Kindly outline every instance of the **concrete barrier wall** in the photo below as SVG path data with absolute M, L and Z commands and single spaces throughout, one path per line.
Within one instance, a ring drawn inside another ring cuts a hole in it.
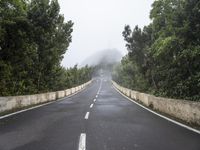
M 89 81 L 89 82 L 82 84 L 82 85 L 61 91 L 52 92 L 39 94 L 30 95 L 16 96 L 0 97 L 0 113 L 7 111 L 13 111 L 13 110 L 29 106 L 43 103 L 57 100 L 58 99 L 62 98 L 66 96 L 68 96 L 79 91 L 84 88 L 92 82 L 93 81 Z
M 71 89 L 67 89 L 66 91 L 65 89 L 65 96 L 67 96 L 71 95 Z
M 71 88 L 71 90 L 72 94 L 76 92 L 76 88 Z
M 113 81 L 113 83 L 114 87 L 118 89 L 121 92 L 132 99 L 137 101 L 141 103 L 146 106 L 158 111 L 169 115 L 176 118 L 187 122 L 188 123 L 193 124 L 200 125 L 200 102 L 195 102 L 184 100 L 171 99 L 169 98 L 156 97 L 152 95 L 144 93 L 139 92 L 125 88 L 119 85 Z
M 56 93 L 56 97 L 57 99 L 65 97 L 65 91 L 57 91 Z

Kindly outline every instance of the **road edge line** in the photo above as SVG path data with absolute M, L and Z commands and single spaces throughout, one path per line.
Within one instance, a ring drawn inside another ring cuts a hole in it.
M 130 98 L 125 95 L 120 91 L 113 85 L 112 85 L 116 91 L 130 101 L 141 107 L 146 110 L 162 118 L 171 122 L 184 128 L 194 132 L 198 134 L 200 134 L 200 130 L 195 129 L 191 127 L 179 122 L 167 117 L 156 112 L 142 105 Z
M 53 101 L 47 102 L 43 104 L 37 104 L 39 105 L 35 104 L 37 105 L 26 109 L 24 109 L 11 113 L 1 116 L 0 115 L 0 120 L 14 115 L 22 113 L 28 111 L 42 107 L 50 104 L 64 100 L 67 98 L 69 98 L 79 93 L 80 93 L 86 89 L 86 87 L 84 88 L 79 91 L 77 91 L 77 92 L 67 96 Z

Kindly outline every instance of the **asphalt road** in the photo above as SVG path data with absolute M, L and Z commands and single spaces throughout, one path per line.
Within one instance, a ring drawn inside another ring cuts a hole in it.
M 96 79 L 94 82 L 81 92 L 73 96 L 57 102 L 35 109 L 8 117 L 0 120 L 0 150 L 85 150 L 83 149 L 90 150 L 200 150 L 200 135 L 170 122 L 151 113 L 128 100 L 118 93 L 112 86 L 109 80 L 102 79 L 101 81 Z

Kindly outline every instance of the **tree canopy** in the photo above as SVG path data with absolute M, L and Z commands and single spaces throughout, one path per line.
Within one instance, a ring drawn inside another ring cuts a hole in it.
M 69 69 L 62 68 L 60 64 L 63 58 L 63 56 L 67 50 L 72 38 L 71 34 L 73 25 L 72 21 L 64 22 L 64 16 L 60 14 L 60 7 L 57 0 L 1 0 L 0 3 L 0 86 L 0 96 L 12 95 L 16 95 L 37 93 L 55 90 L 59 90 L 76 85 L 90 79 L 91 68 L 87 67 L 80 69 L 76 67 Z
M 200 43 L 200 0 L 158 0 L 153 3 L 150 15 L 152 22 L 147 26 L 142 29 L 137 26 L 132 30 L 131 30 L 130 26 L 126 25 L 123 34 L 124 39 L 126 42 L 126 46 L 129 54 L 122 60 L 121 64 L 117 66 L 113 75 L 113 79 L 125 86 L 140 91 L 152 93 L 159 96 L 164 96 L 168 97 L 192 100 L 200 100 Z

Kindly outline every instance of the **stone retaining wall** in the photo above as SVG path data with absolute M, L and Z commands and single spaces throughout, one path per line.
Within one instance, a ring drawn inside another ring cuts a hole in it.
M 179 119 L 187 122 L 188 123 L 193 124 L 200 125 L 200 102 L 196 102 L 184 100 L 180 100 L 167 98 L 157 97 L 149 94 L 143 93 L 136 91 L 131 90 L 123 87 L 119 85 L 115 82 L 113 80 L 113 83 L 114 87 L 118 89 L 121 92 L 132 99 L 137 101 L 141 103 L 146 106 L 164 113 Z
M 89 81 L 89 82 L 83 84 L 79 86 L 68 89 L 61 91 L 52 92 L 39 94 L 30 95 L 16 96 L 0 97 L 0 113 L 7 111 L 11 111 L 12 110 L 21 108 L 29 106 L 43 103 L 57 100 L 58 99 L 68 96 L 81 90 L 86 87 L 86 86 L 92 82 L 93 81 Z

